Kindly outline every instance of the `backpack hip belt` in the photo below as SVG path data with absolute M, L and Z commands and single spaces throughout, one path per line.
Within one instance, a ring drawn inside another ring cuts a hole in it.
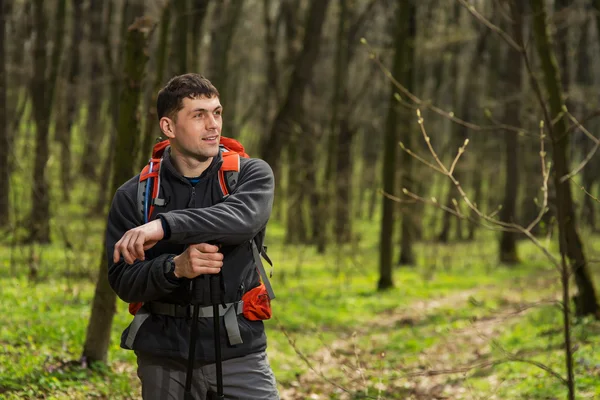
M 169 316 L 177 318 L 192 318 L 195 305 L 189 305 L 183 306 L 170 303 L 152 302 L 148 302 L 143 305 L 141 309 L 137 312 L 132 323 L 125 343 L 127 347 L 131 349 L 138 332 L 144 321 L 152 314 Z M 225 306 L 219 304 L 219 317 L 224 317 L 225 326 L 230 344 L 235 345 L 243 343 L 236 315 L 243 314 L 243 301 L 239 301 L 232 303 L 226 303 Z M 206 306 L 199 309 L 199 318 L 213 318 L 213 306 Z

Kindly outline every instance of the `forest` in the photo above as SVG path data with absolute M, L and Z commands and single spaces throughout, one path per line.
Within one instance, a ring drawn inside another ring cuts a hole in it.
M 275 200 L 265 240 L 272 263 L 273 317 L 265 322 L 269 357 L 281 399 L 600 399 L 600 294 L 600 154 L 600 39 L 600 0 L 0 0 L 0 399 L 142 399 L 135 354 L 119 347 L 121 333 L 132 321 L 127 305 L 109 286 L 105 241 L 108 211 L 117 188 L 144 169 L 158 140 L 164 139 L 158 123 L 156 101 L 159 90 L 175 75 L 194 72 L 207 77 L 219 91 L 223 111 L 223 136 L 240 141 L 249 155 L 267 161 L 275 175 Z

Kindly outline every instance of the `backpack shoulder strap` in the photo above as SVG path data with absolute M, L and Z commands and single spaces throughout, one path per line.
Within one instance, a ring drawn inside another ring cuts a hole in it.
M 154 209 L 155 204 L 159 206 L 164 205 L 164 200 L 158 198 L 160 189 L 160 169 L 162 162 L 162 157 L 160 158 L 152 158 L 144 168 L 140 174 L 138 182 L 137 199 L 137 203 L 138 215 L 143 223 L 147 223 Z
M 223 161 L 218 174 L 220 187 L 224 198 L 226 198 L 235 188 L 237 184 L 240 168 L 240 154 L 233 151 L 222 151 L 222 157 Z

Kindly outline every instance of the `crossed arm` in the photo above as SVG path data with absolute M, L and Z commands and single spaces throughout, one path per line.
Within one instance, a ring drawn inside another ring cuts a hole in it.
M 226 245 L 233 244 L 238 244 L 250 239 L 263 229 L 269 218 L 273 202 L 274 181 L 272 171 L 266 162 L 259 160 L 255 160 L 240 177 L 240 181 L 237 188 L 224 202 L 205 208 L 192 208 L 159 214 L 160 218 L 129 230 L 118 240 L 114 247 L 113 256 L 113 262 L 117 263 L 122 255 L 127 264 L 132 264 L 136 260 L 144 260 L 145 252 L 161 240 L 166 240 L 177 243 L 191 245 L 208 242 L 214 242 Z M 166 239 L 161 220 L 168 224 L 170 236 Z
M 210 207 L 171 211 L 159 215 L 168 225 L 168 237 L 165 236 L 160 218 L 138 227 L 136 221 L 135 202 L 125 193 L 117 193 L 109 215 L 109 225 L 107 233 L 107 256 L 109 260 L 109 279 L 111 286 L 124 301 L 130 302 L 155 300 L 169 293 L 179 286 L 180 282 L 174 282 L 165 276 L 163 265 L 169 255 L 161 255 L 154 259 L 145 259 L 145 251 L 162 241 L 188 245 L 184 252 L 175 256 L 175 277 L 193 278 L 199 275 L 218 273 L 223 264 L 223 257 L 217 246 L 207 244 L 208 242 L 229 245 L 240 244 L 250 239 L 263 229 L 269 218 L 273 202 L 274 180 L 271 168 L 262 160 L 253 160 L 240 173 L 238 186 L 225 201 Z

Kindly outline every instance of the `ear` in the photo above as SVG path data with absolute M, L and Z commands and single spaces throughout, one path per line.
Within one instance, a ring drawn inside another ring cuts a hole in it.
M 170 139 L 175 138 L 174 121 L 167 117 L 162 117 L 159 122 L 159 123 L 161 130 L 164 134 L 166 136 Z

